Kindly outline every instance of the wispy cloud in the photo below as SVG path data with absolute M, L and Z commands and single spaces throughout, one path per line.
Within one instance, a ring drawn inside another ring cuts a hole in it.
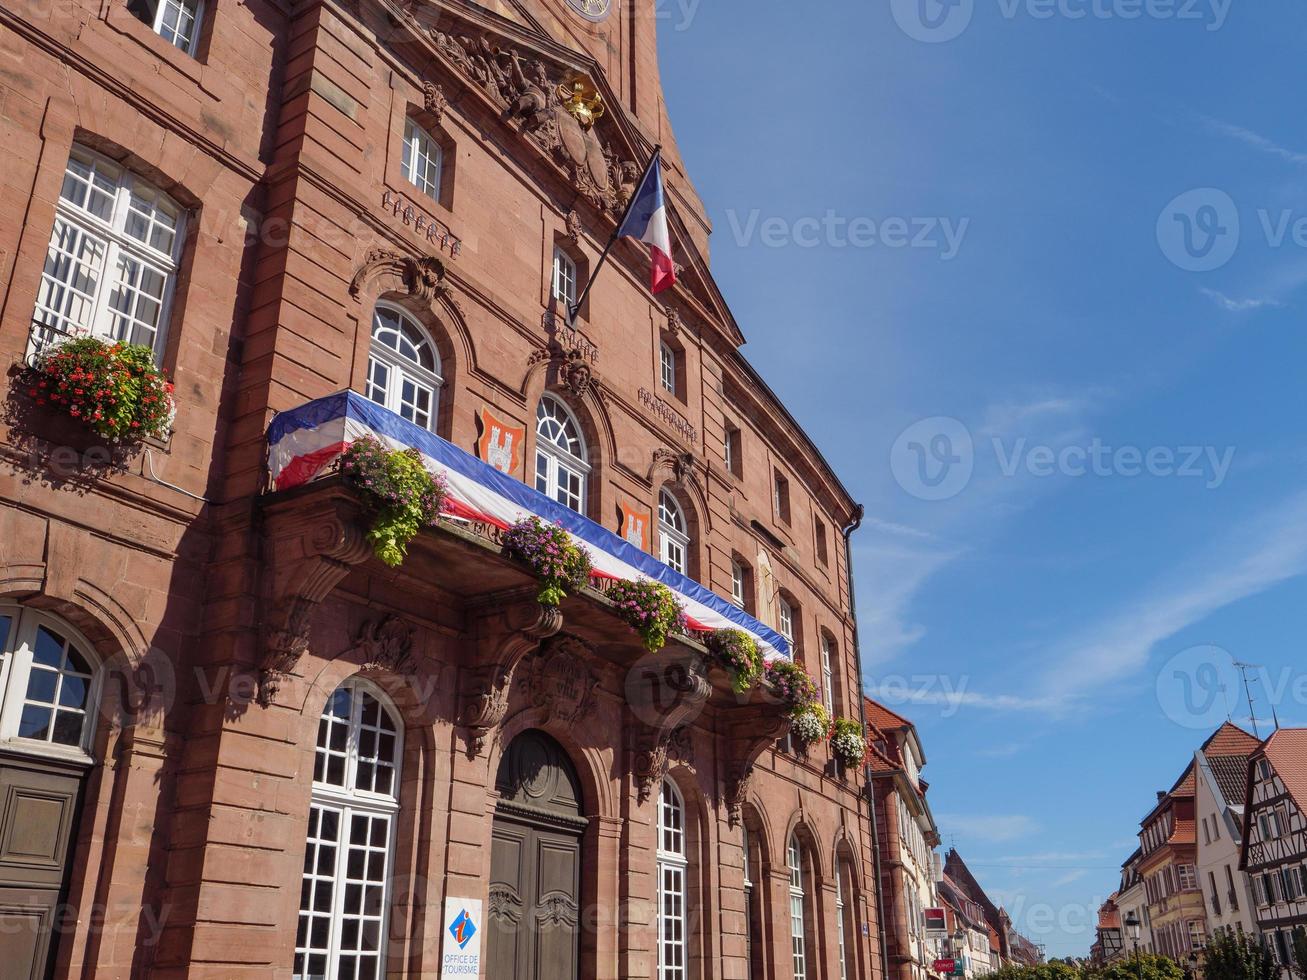
M 936 814 L 936 821 L 944 835 L 956 833 L 980 842 L 999 843 L 1020 839 L 1038 830 L 1038 823 L 1027 814 L 989 815 Z
M 1241 143 L 1261 152 L 1295 164 L 1307 164 L 1307 154 L 1287 148 L 1256 132 L 1236 124 L 1199 113 L 1194 113 L 1194 118 L 1210 133 Z
M 1264 308 L 1278 308 L 1283 307 L 1283 303 L 1276 299 L 1268 297 L 1233 298 L 1217 290 L 1204 287 L 1199 292 L 1210 299 L 1220 307 L 1230 312 L 1237 313 L 1249 312 Z
M 1050 655 L 1042 689 L 1050 698 L 1100 687 L 1144 667 L 1155 645 L 1227 606 L 1307 572 L 1307 494 L 1295 494 L 1263 516 L 1233 529 L 1222 543 L 1203 554 L 1188 557 L 1181 565 L 1189 574 L 1156 587 L 1098 623 L 1088 627 Z
M 869 692 L 872 696 L 892 706 L 896 703 L 920 706 L 938 706 L 948 708 L 972 707 L 1001 711 L 1029 711 L 1056 714 L 1066 713 L 1073 705 L 1073 699 L 1068 695 L 1027 697 L 1016 694 L 1000 694 L 966 691 L 966 677 L 959 677 L 953 685 L 942 683 L 923 686 L 888 681 L 869 685 Z
M 1087 871 L 1081 869 L 1077 869 L 1066 873 L 1055 879 L 1052 883 L 1053 887 L 1065 886 L 1074 882 L 1086 876 Z

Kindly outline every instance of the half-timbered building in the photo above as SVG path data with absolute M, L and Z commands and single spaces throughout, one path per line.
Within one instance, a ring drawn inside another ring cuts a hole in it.
M 1307 749 L 1307 729 L 1281 729 L 1272 734 L 1251 757 L 1247 774 L 1247 801 L 1240 866 L 1251 877 L 1257 925 L 1287 975 L 1292 967 L 1294 930 L 1307 927 Z

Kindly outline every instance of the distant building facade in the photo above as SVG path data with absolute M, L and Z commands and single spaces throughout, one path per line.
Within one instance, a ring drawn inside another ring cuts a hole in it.
M 1228 931 L 1252 934 L 1256 932 L 1255 910 L 1248 877 L 1240 868 L 1241 847 L 1245 812 L 1245 797 L 1249 758 L 1259 747 L 1259 739 L 1230 725 L 1218 740 L 1195 753 L 1198 874 L 1206 905 L 1206 929 L 1209 936 Z
M 1243 831 L 1240 866 L 1251 877 L 1257 927 L 1273 951 L 1282 970 L 1288 975 L 1292 958 L 1294 929 L 1307 926 L 1307 749 L 1307 729 L 1286 729 L 1275 732 L 1251 757 L 1246 779 L 1247 808 Z

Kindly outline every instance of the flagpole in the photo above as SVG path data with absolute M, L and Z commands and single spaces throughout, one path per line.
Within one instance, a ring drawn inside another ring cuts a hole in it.
M 595 267 L 589 276 L 586 284 L 576 303 L 568 308 L 568 326 L 574 326 L 577 315 L 588 296 L 593 285 L 605 263 L 613 246 L 617 241 L 636 200 L 637 193 L 657 161 L 660 159 L 661 145 L 655 145 L 649 161 L 627 204 L 614 232 L 605 246 Z

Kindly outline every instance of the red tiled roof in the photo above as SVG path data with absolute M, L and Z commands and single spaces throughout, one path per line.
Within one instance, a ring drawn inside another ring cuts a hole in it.
M 1220 756 L 1239 756 L 1246 757 L 1252 754 L 1261 744 L 1257 738 L 1228 721 L 1219 727 L 1203 745 L 1202 750 L 1207 757 Z
M 1196 821 L 1192 818 L 1177 818 L 1170 836 L 1168 842 L 1174 844 L 1196 844 L 1197 840 L 1196 829 Z
M 1268 738 L 1263 747 L 1263 752 L 1299 809 L 1307 812 L 1307 729 L 1280 729 Z
M 876 726 L 887 731 L 914 727 L 913 723 L 881 704 L 868 697 L 863 697 L 866 705 L 867 720 Z

